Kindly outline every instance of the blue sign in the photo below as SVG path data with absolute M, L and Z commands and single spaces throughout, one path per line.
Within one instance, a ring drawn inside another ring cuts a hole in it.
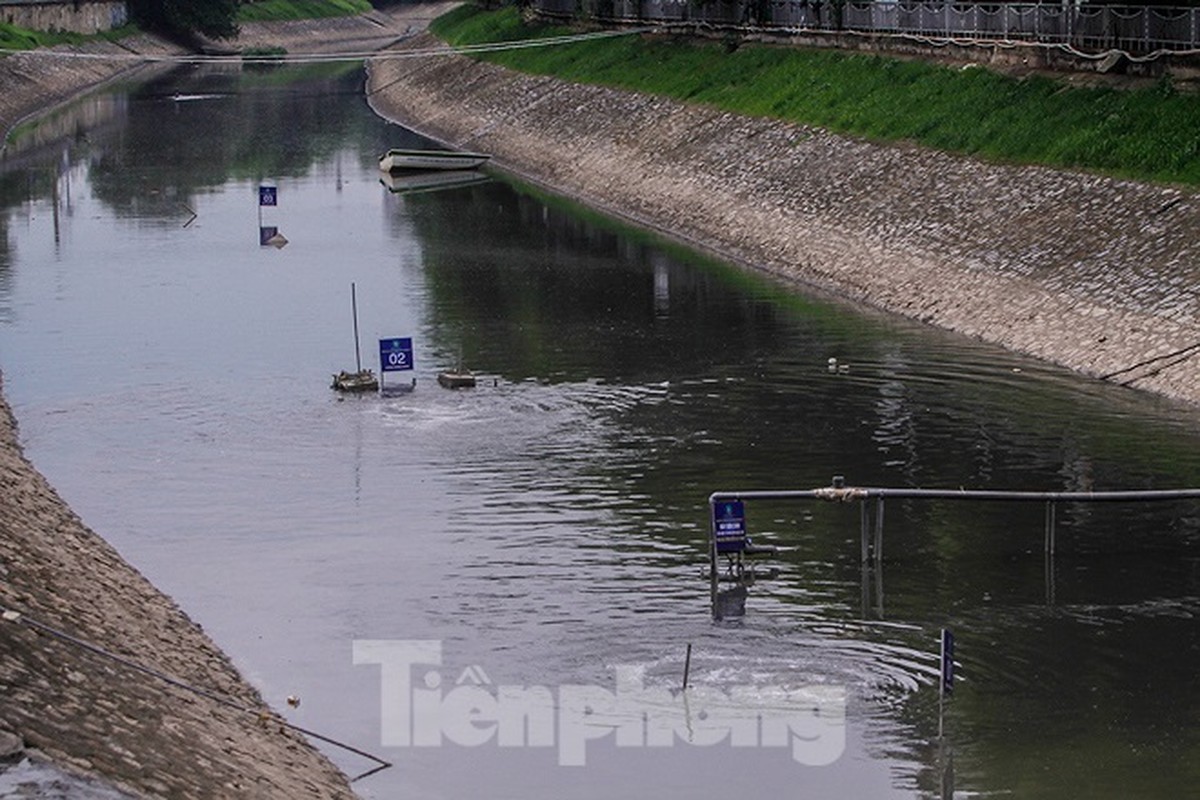
M 720 501 L 713 504 L 713 534 L 717 553 L 735 553 L 742 552 L 747 547 L 747 535 L 743 501 L 738 500 Z
M 953 692 L 954 656 L 954 638 L 952 632 L 948 629 L 941 629 L 941 693 L 948 694 Z
M 405 338 L 379 339 L 380 368 L 382 372 L 409 370 L 414 369 L 412 340 L 410 336 Z
M 277 186 L 260 185 L 259 190 L 259 206 L 277 206 Z

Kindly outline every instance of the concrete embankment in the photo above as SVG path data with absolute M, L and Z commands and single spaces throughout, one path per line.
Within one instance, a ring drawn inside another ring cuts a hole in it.
M 287 728 L 200 628 L 77 518 L 21 453 L 10 408 L 0 397 L 0 605 L 7 614 L 0 627 L 0 739 L 6 731 L 54 763 L 88 775 L 97 775 L 135 796 L 182 798 L 352 798 L 347 779 L 300 735 Z M 46 631 L 46 627 L 77 637 L 112 654 L 209 693 L 205 697 Z
M 137 35 L 114 42 L 98 40 L 79 45 L 63 46 L 18 53 L 0 58 L 0 136 L 4 137 L 25 118 L 46 112 L 55 105 L 75 98 L 81 93 L 146 64 L 150 60 L 185 55 L 180 46 L 151 35 Z M 255 48 L 282 48 L 295 53 L 372 52 L 394 43 L 407 34 L 424 28 L 430 19 L 445 11 L 452 4 L 429 4 L 416 7 L 411 6 L 355 17 L 244 24 L 237 40 L 224 47 L 231 52 Z
M 0 150 L 12 129 L 27 117 L 45 112 L 91 88 L 100 85 L 145 63 L 145 59 L 155 59 L 182 53 L 180 47 L 151 36 L 134 36 L 117 43 L 99 40 L 76 46 L 67 46 L 17 53 L 0 58 Z
M 752 267 L 1099 377 L 1153 359 L 1159 359 L 1112 377 L 1142 389 L 1200 404 L 1200 354 L 1185 349 L 1200 344 L 1196 287 L 1200 276 L 1200 199 L 1195 191 L 1047 169 L 994 165 L 904 145 L 874 144 L 776 120 L 748 118 L 659 98 L 512 72 L 462 56 L 374 58 L 369 65 L 370 100 L 378 113 L 455 146 L 491 152 L 499 166 L 537 183 Z M 397 55 L 436 44 L 431 38 L 416 38 L 397 46 Z
M 24 753 L 86 776 L 96 776 L 133 796 L 183 798 L 352 798 L 348 780 L 302 736 L 286 726 L 204 632 L 73 513 L 22 454 L 10 409 L 0 396 L 0 613 L 0 766 Z M 102 42 L 0 58 L 0 132 L 6 133 L 23 119 L 125 73 L 151 58 L 181 53 L 176 46 L 146 35 L 114 43 Z M 311 51 L 330 48 L 371 50 L 386 45 L 425 22 L 432 10 L 322 22 L 248 26 L 241 46 L 301 47 Z

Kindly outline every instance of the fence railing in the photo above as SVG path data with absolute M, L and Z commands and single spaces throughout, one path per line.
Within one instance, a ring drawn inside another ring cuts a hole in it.
M 880 0 L 876 2 L 835 2 L 811 0 L 530 0 L 530 5 L 543 15 L 561 18 L 583 17 L 628 24 L 687 24 L 784 32 L 851 32 L 908 36 L 928 39 L 1043 43 L 1074 47 L 1083 52 L 1124 51 L 1135 56 L 1159 52 L 1200 52 L 1200 8 L 1095 6 L 1068 4 L 979 4 Z

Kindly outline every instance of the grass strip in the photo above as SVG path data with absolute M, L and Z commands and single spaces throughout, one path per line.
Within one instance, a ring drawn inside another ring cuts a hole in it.
M 776 118 L 879 141 L 904 141 L 1004 163 L 1036 164 L 1076 169 L 1148 181 L 1200 185 L 1200 97 L 1177 91 L 1167 77 L 1147 89 L 1078 87 L 1045 75 L 1011 76 L 972 66 L 951 66 L 868 54 L 655 35 L 631 36 L 490 53 L 476 56 L 515 70 L 660 95 L 743 114 Z M 569 28 L 524 21 L 513 6 L 491 12 L 466 4 L 435 20 L 430 29 L 450 44 L 461 45 L 534 39 L 571 33 Z
M 11 50 L 25 50 L 64 44 L 80 44 L 95 40 L 115 41 L 138 32 L 136 28 L 131 25 L 90 35 L 70 32 L 48 32 L 29 30 L 6 23 L 0 22 L 0 49 Z
M 237 17 L 237 22 L 263 22 L 321 18 L 358 15 L 373 10 L 369 0 L 255 0 L 239 5 Z

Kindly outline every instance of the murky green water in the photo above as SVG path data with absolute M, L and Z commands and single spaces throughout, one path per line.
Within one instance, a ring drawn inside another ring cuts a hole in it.
M 379 182 L 377 154 L 419 138 L 376 119 L 365 106 L 358 75 L 183 72 L 100 95 L 26 131 L 0 162 L 0 365 L 29 456 L 80 514 L 207 629 L 243 670 L 296 723 L 381 755 L 397 765 L 355 785 L 367 797 L 713 797 L 750 789 L 767 797 L 1186 797 L 1200 775 L 1200 519 L 1195 505 L 1059 508 L 1059 555 L 1043 558 L 1041 506 L 890 503 L 882 569 L 862 569 L 857 506 L 752 502 L 746 510 L 755 539 L 785 548 L 771 562 L 779 576 L 751 587 L 744 618 L 714 624 L 702 572 L 706 566 L 707 495 L 715 490 L 825 486 L 834 473 L 857 485 L 1082 490 L 1200 486 L 1200 414 L 904 322 L 808 298 L 508 183 L 504 178 L 425 193 L 393 193 Z M 693 705 L 752 690 L 757 701 L 793 697 L 805 687 L 845 693 L 843 725 L 834 702 L 807 759 L 766 743 L 765 726 L 752 745 L 682 741 L 729 709 L 695 708 L 673 692 L 691 647 Z M 349 284 L 356 284 L 365 361 L 380 337 L 412 336 L 417 388 L 410 394 L 340 398 L 327 387 L 331 373 L 354 365 Z M 602 708 L 572 719 L 570 686 L 615 692 L 619 673 L 658 693 L 624 708 L 678 729 L 674 747 L 652 747 Z M 397 640 L 440 645 L 440 660 L 396 670 L 354 661 L 355 640 Z M 498 687 L 540 688 L 551 729 L 496 728 Z M 955 630 L 961 681 L 945 708 L 945 738 L 938 743 L 937 631 Z M 438 387 L 435 372 L 461 360 L 482 376 L 473 391 Z M 408 718 L 398 700 L 442 697 L 441 716 Z M 585 766 L 564 766 L 564 741 L 588 734 Z M 278 185 L 278 207 L 259 208 L 256 188 Z M 328 751 L 352 775 L 371 765 L 330 748 Z M 261 226 L 282 232 L 285 248 L 259 245 Z M 441 746 L 397 746 L 399 730 Z M 836 751 L 826 766 L 811 764 L 821 746 Z

